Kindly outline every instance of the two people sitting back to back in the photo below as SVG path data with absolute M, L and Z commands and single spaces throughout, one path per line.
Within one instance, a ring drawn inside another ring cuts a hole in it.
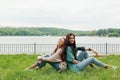
M 66 38 L 61 38 L 59 39 L 56 47 L 52 53 L 50 54 L 45 55 L 41 56 L 38 56 L 37 59 L 36 63 L 33 64 L 29 67 L 24 70 L 31 70 L 35 68 L 40 68 L 45 66 L 46 64 L 47 63 L 48 63 L 55 69 L 59 72 L 66 71 L 64 70 L 69 69 L 75 72 L 80 73 L 82 71 L 89 65 L 92 67 L 94 67 L 93 64 L 97 66 L 98 66 L 102 67 L 106 69 L 108 68 L 112 68 L 114 67 L 115 69 L 115 66 L 111 66 L 102 62 L 97 59 L 93 57 L 89 57 L 88 53 L 87 52 L 87 51 L 91 51 L 97 56 L 99 56 L 97 51 L 94 51 L 96 50 L 90 48 L 80 47 L 76 46 L 75 35 L 72 33 L 68 33 L 66 36 Z M 79 51 L 81 51 L 80 54 L 77 55 L 77 51 L 81 50 Z

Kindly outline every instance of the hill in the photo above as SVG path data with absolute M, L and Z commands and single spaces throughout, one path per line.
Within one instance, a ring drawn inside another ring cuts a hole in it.
M 32 28 L 34 27 L 28 28 L 24 28 L 26 27 L 22 28 L 23 27 L 16 28 L 10 28 L 6 27 L 4 28 L 0 28 L 0 36 L 45 36 L 43 35 L 50 36 L 65 36 L 68 32 L 72 32 L 78 36 L 82 36 L 89 35 L 90 31 L 78 31 L 65 29 L 59 28 L 43 28 L 45 27 L 41 28 Z

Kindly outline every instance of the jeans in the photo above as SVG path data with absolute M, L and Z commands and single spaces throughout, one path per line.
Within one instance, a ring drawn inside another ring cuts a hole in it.
M 58 71 L 59 69 L 60 71 L 59 62 L 54 62 L 42 61 L 42 63 L 39 63 L 37 60 L 36 65 L 40 67 L 43 67 L 47 64 L 45 63 L 48 63 L 54 68 Z M 50 57 L 50 55 L 46 55 L 43 57 Z
M 81 62 L 82 61 L 84 60 L 82 59 L 87 59 L 89 57 L 87 52 L 85 51 L 81 51 L 79 55 L 77 56 L 77 60 Z
M 81 71 L 85 69 L 88 65 L 92 63 L 98 66 L 105 67 L 107 65 L 103 63 L 95 58 L 91 57 L 89 58 L 88 58 L 85 60 L 77 64 L 77 66 L 76 66 L 79 71 Z

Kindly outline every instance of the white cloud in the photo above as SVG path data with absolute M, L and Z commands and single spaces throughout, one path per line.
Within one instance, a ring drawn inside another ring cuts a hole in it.
M 72 29 L 89 30 L 102 28 L 115 27 L 119 28 L 120 24 L 120 8 L 119 10 L 120 4 L 119 6 L 120 2 L 119 0 L 0 0 L 0 25 L 9 26 L 44 26 L 49 27 L 49 26 L 65 28 Z

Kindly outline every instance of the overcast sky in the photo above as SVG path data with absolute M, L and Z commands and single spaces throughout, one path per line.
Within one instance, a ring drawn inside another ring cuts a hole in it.
M 53 27 L 70 29 L 77 30 L 91 30 L 105 28 L 120 28 L 120 0 L 0 0 L 0 27 L 5 26 L 11 26 L 18 27 L 22 26 L 31 27 Z

